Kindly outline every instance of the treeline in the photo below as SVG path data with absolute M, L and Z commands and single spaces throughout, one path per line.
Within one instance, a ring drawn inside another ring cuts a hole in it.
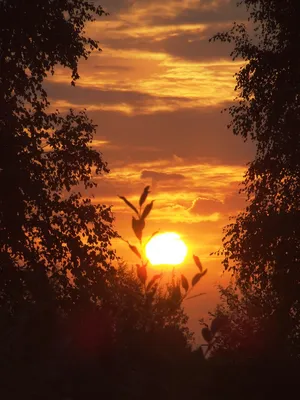
M 225 269 L 232 271 L 235 279 L 233 287 L 220 288 L 221 302 L 213 313 L 212 323 L 201 330 L 208 347 L 192 350 L 192 337 L 182 305 L 185 295 L 206 275 L 199 258 L 195 257 L 195 275 L 191 283 L 184 276 L 176 277 L 166 285 L 161 285 L 159 276 L 147 277 L 147 264 L 138 248 L 131 245 L 131 249 L 139 259 L 137 270 L 132 270 L 119 261 L 110 241 L 119 236 L 113 227 L 113 216 L 109 206 L 93 203 L 79 187 L 90 189 L 96 186 L 95 176 L 110 172 L 101 154 L 91 146 L 96 127 L 84 112 L 49 112 L 49 101 L 43 84 L 46 77 L 53 73 L 57 64 L 70 69 L 72 85 L 78 80 L 78 61 L 99 48 L 99 44 L 84 34 L 85 24 L 106 13 L 90 1 L 72 0 L 38 0 L 34 2 L 13 0 L 0 2 L 0 328 L 0 394 L 3 399 L 85 399 L 101 397 L 117 399 L 236 398 L 251 399 L 275 397 L 282 388 L 286 392 L 297 385 L 299 350 L 300 215 L 299 210 L 300 183 L 299 106 L 300 99 L 299 46 L 300 30 L 297 18 L 300 8 L 298 1 L 258 0 L 243 0 L 249 11 L 249 26 L 235 23 L 230 31 L 218 34 L 212 39 L 232 42 L 234 49 L 231 57 L 245 59 L 245 64 L 237 74 L 237 100 L 229 110 L 234 133 L 256 143 L 256 155 L 248 167 L 242 191 L 248 198 L 247 206 L 225 230 L 222 254 Z M 154 202 L 147 203 L 149 191 L 147 186 L 141 196 L 138 210 L 132 226 L 137 239 L 141 241 L 145 222 Z M 123 198 L 135 213 L 135 206 Z

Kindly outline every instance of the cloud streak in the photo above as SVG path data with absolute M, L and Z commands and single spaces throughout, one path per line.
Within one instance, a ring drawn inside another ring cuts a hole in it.
M 209 43 L 209 38 L 218 31 L 227 29 L 233 18 L 241 20 L 245 16 L 241 8 L 235 7 L 235 1 L 227 0 L 168 0 L 163 2 L 154 0 L 140 1 L 125 1 L 104 2 L 104 7 L 112 11 L 110 16 L 102 18 L 88 26 L 87 32 L 92 36 L 99 39 L 103 52 L 93 54 L 88 62 L 82 62 L 80 66 L 81 77 L 77 97 L 81 96 L 81 87 L 89 91 L 89 100 L 79 103 L 73 95 L 73 101 L 56 101 L 55 105 L 61 108 L 85 106 L 89 110 L 104 110 L 119 111 L 130 115 L 179 110 L 183 108 L 196 109 L 204 106 L 219 105 L 234 98 L 234 72 L 241 66 L 240 62 L 233 63 L 229 58 L 230 46 L 219 43 Z M 70 83 L 70 79 L 65 69 L 58 69 L 52 81 L 62 84 Z M 100 101 L 96 98 L 102 91 Z

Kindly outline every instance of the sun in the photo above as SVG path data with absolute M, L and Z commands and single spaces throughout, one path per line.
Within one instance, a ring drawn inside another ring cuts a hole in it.
M 147 243 L 146 248 L 146 255 L 152 265 L 177 265 L 181 264 L 184 260 L 186 256 L 187 252 L 187 247 L 183 241 L 177 233 L 171 232 L 167 232 L 165 233 L 157 234 Z

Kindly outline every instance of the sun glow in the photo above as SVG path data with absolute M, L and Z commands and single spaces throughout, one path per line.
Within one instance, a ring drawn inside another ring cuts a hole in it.
M 187 247 L 178 234 L 173 232 L 165 232 L 167 233 L 158 234 L 153 237 L 146 245 L 146 255 L 152 265 L 177 265 L 181 264 L 184 260 L 186 256 L 187 252 Z

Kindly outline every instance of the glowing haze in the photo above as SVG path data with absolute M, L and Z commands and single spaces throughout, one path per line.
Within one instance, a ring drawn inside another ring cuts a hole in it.
M 209 255 L 220 247 L 223 227 L 227 224 L 229 215 L 235 215 L 244 205 L 244 200 L 237 195 L 238 185 L 242 179 L 246 163 L 252 157 L 252 148 L 227 130 L 228 117 L 226 113 L 221 114 L 221 110 L 229 105 L 234 97 L 234 73 L 239 69 L 240 61 L 232 62 L 228 56 L 231 49 L 227 44 L 209 43 L 209 38 L 218 31 L 227 29 L 234 20 L 246 20 L 244 9 L 235 7 L 235 0 L 105 0 L 99 2 L 110 14 L 87 27 L 88 34 L 100 41 L 103 52 L 93 53 L 89 60 L 81 62 L 79 70 L 81 77 L 75 88 L 71 86 L 68 71 L 60 68 L 46 85 L 53 107 L 63 111 L 71 107 L 75 110 L 85 108 L 98 127 L 93 146 L 101 151 L 111 170 L 108 176 L 97 178 L 98 186 L 93 192 L 95 201 L 113 205 L 116 218 L 115 226 L 123 238 L 135 242 L 131 227 L 131 212 L 117 195 L 123 195 L 136 204 L 144 186 L 151 185 L 150 200 L 155 199 L 154 207 L 147 221 L 146 236 L 157 230 L 178 232 L 188 247 L 188 253 L 181 269 L 188 278 L 195 274 L 192 253 L 199 256 L 208 273 L 201 283 L 205 296 L 190 301 L 188 307 L 192 327 L 196 328 L 200 317 L 212 308 L 218 297 L 216 286 L 222 273 L 221 259 Z M 120 255 L 131 264 L 136 261 L 124 241 L 114 243 Z

